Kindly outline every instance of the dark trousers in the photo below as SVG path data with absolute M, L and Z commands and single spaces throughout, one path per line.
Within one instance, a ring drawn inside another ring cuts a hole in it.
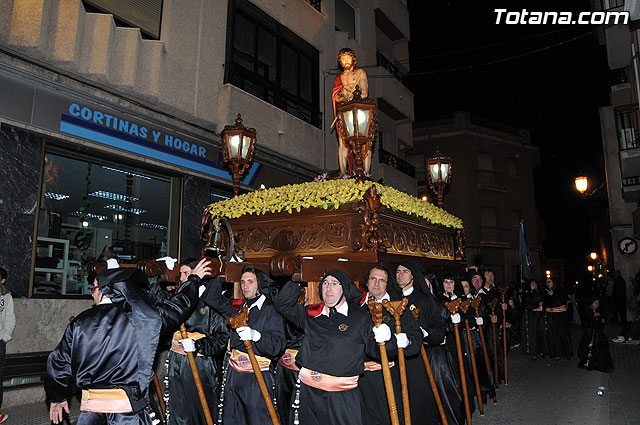
M 6 343 L 0 341 L 0 408 L 1 408 L 3 400 L 3 384 L 5 367 L 6 353 Z
M 118 413 L 101 413 L 81 411 L 76 425 L 152 425 L 152 420 L 146 410 L 140 412 Z
M 623 297 L 622 299 L 614 299 L 612 306 L 613 313 L 612 322 L 618 322 L 622 324 L 627 324 L 626 304 L 625 300 L 626 301 Z

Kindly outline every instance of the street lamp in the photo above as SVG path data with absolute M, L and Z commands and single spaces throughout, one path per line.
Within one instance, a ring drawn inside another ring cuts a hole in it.
M 352 100 L 343 102 L 339 102 L 336 109 L 338 118 L 337 125 L 339 131 L 342 139 L 348 142 L 349 146 L 355 157 L 355 163 L 356 181 L 361 182 L 364 176 L 364 159 L 371 151 L 374 138 L 377 131 L 377 111 L 375 100 L 369 97 L 362 99 L 360 88 L 356 84 Z
M 587 268 L 588 271 L 591 272 L 593 271 L 593 266 L 591 265 L 590 264 Z
M 247 128 L 243 125 L 243 121 L 239 113 L 233 126 L 227 124 L 222 132 L 221 137 L 221 146 L 223 161 L 231 164 L 233 182 L 234 196 L 239 195 L 239 183 L 242 176 L 253 160 L 253 155 L 255 150 L 256 136 L 256 130 L 253 128 Z
M 596 252 L 592 252 L 590 253 L 590 257 L 592 260 L 596 260 L 597 258 L 597 254 Z
M 585 193 L 588 187 L 588 178 L 585 176 L 575 177 L 575 184 L 576 188 L 581 194 Z
M 452 166 L 452 158 L 444 156 L 436 147 L 436 155 L 426 160 L 426 168 L 425 173 L 427 182 L 437 198 L 438 207 L 442 207 L 445 188 L 450 182 L 452 174 L 451 170 Z

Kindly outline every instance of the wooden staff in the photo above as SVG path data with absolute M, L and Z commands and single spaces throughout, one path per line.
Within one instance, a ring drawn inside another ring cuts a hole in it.
M 461 348 L 461 344 L 458 327 L 458 323 L 454 323 L 454 327 L 460 371 L 462 383 L 462 387 L 464 399 L 467 422 L 468 425 L 472 425 L 471 418 L 471 414 L 468 397 L 466 380 L 463 361 Z M 446 302 L 445 306 L 452 315 L 456 313 L 462 301 L 459 297 L 458 299 L 450 302 Z
M 421 343 L 420 351 L 426 370 L 430 385 L 440 414 L 441 420 L 443 425 L 448 425 L 448 424 L 440 396 L 439 395 L 431 367 L 423 344 Z M 411 311 L 417 322 L 420 314 L 420 309 L 416 307 L 412 307 Z
M 154 373 L 153 381 L 156 392 L 159 402 L 161 410 L 161 414 L 164 420 L 166 419 L 165 416 L 165 409 L 166 409 L 162 393 L 158 379 L 156 374 Z
M 386 343 L 382 342 L 378 343 L 380 352 L 384 383 L 387 396 L 390 415 L 392 425 L 399 425 L 399 421 L 397 409 L 389 365 L 385 344 Z M 381 303 L 376 303 L 374 299 L 369 299 L 368 305 L 372 319 L 376 328 L 382 325 L 383 315 L 383 307 Z
M 265 381 L 251 345 L 251 341 L 247 340 L 243 341 L 251 362 L 253 369 L 255 375 L 273 424 L 276 425 L 280 425 L 277 415 L 270 396 L 267 389 Z M 234 317 L 227 317 L 227 323 L 234 329 L 247 326 L 249 311 L 247 307 L 243 307 L 240 313 Z
M 489 379 L 489 383 L 491 386 L 491 378 L 489 375 L 491 372 L 491 367 L 487 349 L 483 328 L 482 326 L 478 325 L 478 329 L 480 334 L 481 342 L 482 347 L 485 361 L 485 365 L 487 373 Z M 480 317 L 479 311 L 479 307 L 482 300 L 481 298 L 477 298 L 471 301 L 471 305 L 476 312 L 476 318 Z M 494 403 L 497 403 L 497 398 L 494 393 L 493 398 Z
M 465 318 L 465 324 L 468 342 L 468 346 L 471 359 L 472 367 L 475 383 L 476 392 L 477 396 L 480 414 L 484 416 L 484 411 L 483 407 L 482 396 L 480 388 L 478 375 L 476 362 L 473 347 L 469 323 L 467 318 Z M 460 309 L 465 315 L 471 306 L 471 300 L 466 299 L 460 304 Z
M 203 410 L 207 424 L 208 425 L 213 425 L 213 421 L 202 385 L 195 361 L 195 358 L 192 352 L 186 352 L 188 360 L 193 376 L 197 391 Z M 181 323 L 180 328 L 180 332 L 183 339 L 188 339 L 188 334 L 185 325 Z
M 506 316 L 506 312 L 507 311 L 503 310 L 503 323 L 502 330 L 503 328 L 502 335 L 503 342 L 504 362 L 505 385 L 508 385 L 508 372 L 507 349 L 507 339 Z M 499 288 L 501 295 L 502 300 L 502 304 L 505 304 L 505 296 L 508 288 Z
M 403 406 L 405 425 L 411 425 L 410 408 L 410 404 L 407 381 L 406 374 L 406 366 L 404 352 L 404 348 L 398 347 L 398 359 L 399 365 Z M 396 334 L 402 334 L 401 317 L 408 303 L 408 298 L 404 298 L 399 301 L 391 301 L 383 300 L 382 304 L 387 311 L 393 316 L 395 323 L 395 328 Z
M 493 347 L 494 371 L 494 384 L 496 389 L 500 388 L 499 387 L 498 366 L 497 339 L 496 330 L 496 324 L 491 319 L 493 333 L 492 331 Z M 495 316 L 495 307 L 497 303 L 497 298 L 495 298 L 487 304 L 491 311 L 491 316 Z

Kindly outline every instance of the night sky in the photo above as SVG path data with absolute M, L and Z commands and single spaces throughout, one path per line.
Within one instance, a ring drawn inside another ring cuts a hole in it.
M 573 279 L 585 266 L 585 252 L 591 250 L 585 201 L 575 192 L 573 179 L 582 172 L 590 177 L 590 187 L 597 187 L 604 179 L 604 170 L 598 108 L 609 104 L 608 73 L 605 47 L 600 45 L 595 32 L 603 28 L 587 25 L 496 25 L 496 8 L 504 8 L 510 11 L 570 11 L 577 13 L 590 10 L 589 1 L 551 2 L 546 0 L 497 2 L 470 0 L 409 0 L 411 23 L 410 58 L 411 71 L 404 82 L 414 93 L 416 121 L 436 119 L 454 111 L 467 110 L 475 115 L 513 126 L 530 129 L 532 143 L 540 148 L 541 163 L 535 174 L 537 209 L 546 228 L 547 237 L 542 248 L 547 258 L 565 257 L 567 261 L 567 279 Z

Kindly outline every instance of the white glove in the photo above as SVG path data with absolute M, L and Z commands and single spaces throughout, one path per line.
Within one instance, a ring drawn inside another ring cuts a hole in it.
M 378 327 L 374 327 L 373 330 L 376 342 L 378 343 L 382 343 L 390 340 L 391 336 L 391 331 L 389 327 L 385 324 L 384 323 Z
M 481 317 L 477 317 L 476 320 L 476 324 L 480 326 L 484 325 L 483 324 L 483 318 Z
M 172 270 L 173 270 L 174 266 L 177 261 L 178 260 L 173 258 L 166 256 L 168 257 L 163 257 L 156 260 L 157 261 L 164 261 L 167 267 L 167 269 Z
M 400 333 L 395 335 L 398 348 L 407 348 L 409 344 L 409 341 L 407 336 L 406 333 Z
M 107 269 L 114 269 L 119 268 L 119 264 L 116 258 L 111 258 L 107 260 Z
M 261 336 L 260 332 L 249 327 L 245 326 L 244 327 L 240 327 L 236 329 L 236 331 L 241 341 L 246 341 L 248 340 L 256 342 L 260 340 Z
M 459 313 L 455 313 L 457 314 L 451 315 L 451 319 L 454 324 L 457 324 L 461 322 L 461 317 Z
M 423 338 L 426 338 L 429 334 L 426 330 L 421 327 L 419 328 L 421 329 L 423 336 Z
M 190 338 L 185 338 L 187 339 L 180 339 L 179 341 L 181 344 L 185 352 L 194 352 L 195 350 L 195 342 L 194 340 Z

